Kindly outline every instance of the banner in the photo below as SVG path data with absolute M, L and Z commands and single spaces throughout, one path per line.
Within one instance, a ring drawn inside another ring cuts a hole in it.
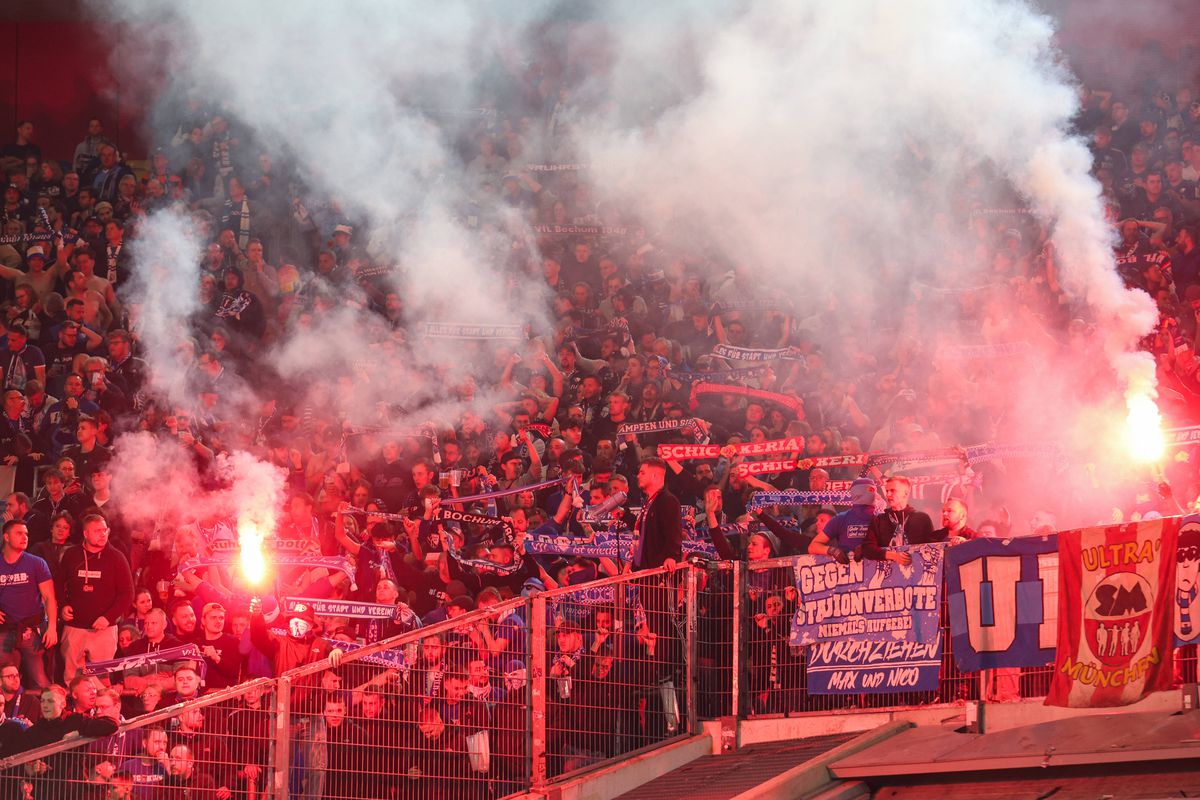
M 315 615 L 324 616 L 390 620 L 397 616 L 398 606 L 387 604 L 300 597 L 284 597 L 282 605 L 282 612 L 287 615 L 297 614 L 297 608 L 302 606 L 312 611 Z
M 941 448 L 929 450 L 888 453 L 873 453 L 869 455 L 860 475 L 864 476 L 873 468 L 877 468 L 881 466 L 901 464 L 905 466 L 926 465 L 934 463 L 955 462 L 962 462 L 964 455 L 961 448 Z
M 701 423 L 695 418 L 681 418 L 677 419 L 665 419 L 656 421 L 639 423 L 625 423 L 618 425 L 617 436 L 657 433 L 683 429 L 692 430 L 698 438 L 704 435 L 704 429 Z
M 297 566 L 311 569 L 320 568 L 343 573 L 353 581 L 356 567 L 348 556 L 290 555 L 278 550 L 273 553 L 269 548 L 266 553 L 269 564 L 276 566 Z M 237 552 L 233 548 L 207 556 L 198 556 L 179 563 L 176 575 L 187 571 L 215 566 L 230 567 L 237 562 Z
M 789 506 L 794 507 L 808 505 L 824 506 L 829 505 L 850 505 L 852 501 L 850 491 L 803 491 L 791 489 L 777 492 L 758 491 L 754 492 L 746 506 L 747 511 L 755 511 L 772 506 Z
M 487 502 L 497 498 L 517 494 L 526 491 L 534 492 L 560 484 L 566 479 L 557 478 L 525 486 L 518 486 L 507 489 L 491 491 L 475 495 L 452 497 L 440 497 L 440 505 L 464 505 L 476 502 Z
M 202 677 L 205 663 L 203 654 L 199 646 L 194 643 L 162 650 L 107 660 L 87 662 L 83 670 L 83 676 L 94 676 L 107 674 L 112 672 L 132 670 L 159 664 L 191 660 L 196 662 Z
M 626 561 L 631 559 L 635 533 L 622 523 L 607 530 L 597 530 L 590 538 L 575 538 L 564 533 L 556 536 L 536 536 L 531 533 L 525 540 L 525 552 L 534 555 L 551 555 L 578 556 L 588 558 L 608 558 Z M 704 529 L 697 529 L 692 518 L 685 515 L 681 520 L 683 537 L 681 547 L 684 556 L 697 555 L 710 560 L 718 560 L 717 551 Z
M 804 451 L 805 445 L 803 437 L 790 437 L 790 438 L 752 443 L 743 443 L 735 445 L 737 455 L 753 456 Z M 658 456 L 667 460 L 708 459 L 720 457 L 723 447 L 718 445 L 665 444 L 658 446 Z
M 1193 516 L 1185 517 L 1180 528 L 1176 553 L 1176 578 L 1174 602 L 1174 629 L 1177 645 L 1200 643 L 1200 604 L 1197 600 L 1200 565 L 1200 518 Z
M 747 361 L 770 361 L 780 359 L 804 362 L 804 357 L 797 348 L 790 347 L 766 349 L 758 348 L 746 348 L 723 344 L 719 344 L 713 347 L 711 354 L 716 357 L 732 360 Z
M 980 462 L 1010 458 L 1021 458 L 1052 459 L 1061 465 L 1065 463 L 1061 449 L 1057 444 L 1051 443 L 1028 442 L 1006 444 L 988 443 L 972 446 L 965 448 L 965 455 L 967 463 L 972 466 Z
M 516 534 L 510 522 L 502 518 L 462 511 L 452 508 L 443 507 L 439 506 L 436 516 L 439 521 L 449 521 L 479 525 L 485 527 L 502 527 L 504 540 L 511 544 Z
M 670 369 L 670 376 L 684 382 L 690 382 L 704 381 L 726 383 L 757 378 L 765 374 L 769 368 L 765 366 L 719 370 L 704 372 L 698 372 Z
M 777 405 L 794 413 L 798 419 L 804 419 L 803 402 L 797 398 L 764 390 L 737 385 L 709 383 L 705 382 L 692 385 L 690 400 L 693 409 L 697 406 L 699 396 L 703 394 L 715 394 L 734 395 L 744 397 L 751 401 L 755 401 Z
M 1108 707 L 1132 704 L 1152 692 L 1170 689 L 1172 677 L 1173 633 L 1177 544 L 1182 518 L 1176 517 L 1113 526 L 1089 528 L 1058 533 L 1060 566 L 1059 621 L 1055 667 L 1046 704 L 1073 707 Z
M 939 631 L 932 642 L 850 639 L 820 642 L 809 647 L 806 670 L 808 693 L 813 695 L 838 694 L 879 694 L 906 691 L 934 691 L 938 690 L 943 644 Z
M 367 663 L 398 670 L 407 675 L 410 665 L 403 652 L 395 649 L 380 651 L 356 660 L 361 663 Z M 335 648 L 348 653 L 352 653 L 370 645 L 366 645 L 325 637 L 321 637 L 331 648 Z M 407 647 L 411 645 L 400 645 L 400 647 Z
M 1200 426 L 1191 426 L 1188 427 L 1168 429 L 1163 431 L 1164 439 L 1164 443 L 1168 446 L 1189 446 L 1200 444 Z
M 803 647 L 818 642 L 852 638 L 866 641 L 911 642 L 934 642 L 939 633 L 939 605 L 944 545 L 928 544 L 903 548 L 913 559 L 908 567 L 892 561 L 862 560 L 843 565 L 826 556 L 798 556 L 794 568 L 798 597 L 791 629 L 790 644 Z
M 625 226 L 585 225 L 568 225 L 541 224 L 532 226 L 533 231 L 540 236 L 610 236 L 623 237 L 629 235 L 629 228 Z
M 1007 539 L 975 539 L 949 548 L 946 555 L 946 586 L 952 651 L 959 669 L 964 672 L 975 672 L 982 669 L 1041 666 L 1053 662 L 1058 633 L 1058 540 L 1056 535 Z
M 425 338 L 434 338 L 470 340 L 480 339 L 485 340 L 521 340 L 525 338 L 524 332 L 526 326 L 522 324 L 496 324 L 490 325 L 439 323 L 426 322 L 425 327 Z
M 938 353 L 942 358 L 963 360 L 972 359 L 993 359 L 1010 357 L 1027 354 L 1031 349 L 1030 343 L 1025 341 L 1018 341 L 1005 343 L 970 345 L 944 345 L 938 349 Z

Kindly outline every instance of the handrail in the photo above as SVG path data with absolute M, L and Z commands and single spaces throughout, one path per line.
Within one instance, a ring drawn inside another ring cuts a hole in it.
M 275 678 L 258 678 L 237 685 L 228 687 L 192 700 L 186 700 L 131 719 L 119 725 L 117 732 L 112 735 L 139 729 L 176 716 L 186 707 L 195 708 L 204 708 L 239 697 L 252 687 L 261 686 L 268 691 L 275 690 Z M 109 737 L 80 737 L 67 738 L 56 742 L 0 759 L 0 771 L 77 747 L 81 745 Z

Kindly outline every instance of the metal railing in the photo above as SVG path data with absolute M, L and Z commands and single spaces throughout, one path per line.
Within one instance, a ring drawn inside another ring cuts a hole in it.
M 115 736 L 97 740 L 71 738 L 0 760 L 0 797 L 27 800 L 73 800 L 202 797 L 275 800 L 439 798 L 470 800 L 513 795 L 696 731 L 696 569 L 684 564 L 672 570 L 650 570 L 504 602 L 347 652 L 335 663 L 326 657 L 280 675 L 233 687 L 123 722 Z
M 450 800 L 497 798 L 526 792 L 698 732 L 699 720 L 838 713 L 1045 696 L 1051 666 L 963 674 L 954 663 L 946 616 L 941 617 L 944 651 L 937 691 L 841 695 L 808 694 L 805 653 L 787 644 L 794 597 L 793 558 L 752 563 L 724 563 L 645 571 L 511 600 L 347 652 L 337 664 L 325 657 L 272 679 L 260 679 L 122 722 L 116 735 L 101 740 L 67 739 L 0 760 L 0 797 L 24 800 L 160 800 L 186 796 L 262 800 L 446 798 Z M 1176 677 L 1180 683 L 1196 681 L 1196 647 L 1176 651 Z

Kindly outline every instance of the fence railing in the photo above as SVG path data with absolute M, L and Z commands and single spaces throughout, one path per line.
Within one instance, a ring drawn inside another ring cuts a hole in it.
M 480 800 L 522 793 L 697 732 L 700 719 L 839 713 L 1044 696 L 1051 666 L 964 675 L 955 667 L 946 617 L 942 614 L 943 658 L 937 691 L 842 695 L 808 694 L 805 653 L 787 644 L 794 604 L 793 558 L 751 563 L 724 563 L 645 571 L 507 601 L 349 651 L 336 664 L 326 657 L 272 678 L 242 684 L 123 722 L 114 736 L 99 740 L 67 739 L 0 760 L 0 797 L 24 800 L 169 799 L 187 796 L 263 800 L 446 798 L 450 800 Z M 1175 667 L 1180 682 L 1196 681 L 1195 646 L 1178 650 Z M 283 640 L 282 646 L 305 649 L 310 643 Z
M 684 564 L 672 570 L 651 570 L 507 601 L 347 652 L 335 663 L 327 657 L 271 678 L 243 684 L 121 723 L 117 735 L 98 740 L 68 739 L 0 760 L 0 797 L 25 800 L 166 799 L 200 797 L 276 800 L 435 798 L 479 800 L 516 794 L 696 731 L 696 569 Z M 287 640 L 281 646 L 305 648 L 312 644 Z

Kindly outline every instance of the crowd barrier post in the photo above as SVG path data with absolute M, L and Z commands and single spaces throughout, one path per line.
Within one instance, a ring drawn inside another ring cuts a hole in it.
M 547 694 L 546 666 L 547 662 L 547 606 L 545 596 L 539 594 L 532 598 L 530 649 L 529 679 L 530 683 L 528 714 L 530 737 L 530 788 L 537 791 L 545 787 L 547 780 L 546 746 L 547 736 L 546 700 Z
M 699 731 L 698 714 L 698 685 L 697 596 L 699 568 L 692 565 L 687 568 L 685 590 L 685 667 L 687 728 L 689 734 L 694 735 Z
M 745 716 L 745 706 L 746 688 L 744 679 L 745 651 L 745 601 L 746 563 L 736 560 L 733 564 L 732 586 L 733 608 L 731 647 L 732 679 L 731 685 L 732 715 L 735 721 Z
M 275 800 L 289 800 L 289 760 L 291 752 L 291 676 L 284 674 L 276 679 L 276 716 L 275 721 L 273 762 L 274 782 L 272 789 Z

